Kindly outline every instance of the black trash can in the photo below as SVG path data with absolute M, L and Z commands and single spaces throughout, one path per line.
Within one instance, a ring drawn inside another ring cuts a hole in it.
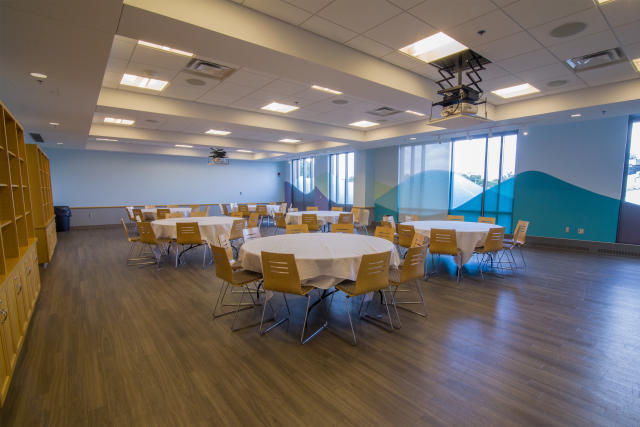
M 56 223 L 56 231 L 60 232 L 61 231 L 69 231 L 70 227 L 70 223 L 71 211 L 69 206 L 54 206 L 55 219 Z

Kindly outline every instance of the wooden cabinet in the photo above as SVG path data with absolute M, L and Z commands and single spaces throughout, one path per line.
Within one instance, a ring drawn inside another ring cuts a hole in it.
M 38 255 L 41 263 L 48 263 L 52 258 L 57 239 L 54 217 L 49 160 L 42 150 L 35 144 L 27 144 L 26 149 L 29 174 L 29 184 L 31 205 L 33 206 L 33 220 L 36 236 L 38 240 Z
M 0 102 L 0 407 L 4 402 L 14 369 L 25 338 L 40 288 L 34 221 L 35 212 L 32 208 L 31 195 L 33 189 L 29 184 L 29 173 L 23 129 Z

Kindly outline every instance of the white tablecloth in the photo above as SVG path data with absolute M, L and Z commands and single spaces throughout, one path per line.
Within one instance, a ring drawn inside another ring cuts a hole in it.
M 275 213 L 280 211 L 280 205 L 273 205 L 267 204 L 267 211 L 269 216 L 274 216 Z M 256 204 L 247 204 L 249 212 L 255 212 L 256 210 Z M 231 204 L 232 211 L 237 211 L 238 209 L 238 204 L 236 203 L 231 203 L 230 206 Z
M 416 232 L 420 233 L 429 238 L 431 228 L 444 229 L 452 229 L 456 230 L 456 236 L 458 247 L 462 252 L 462 257 L 458 261 L 460 266 L 469 261 L 473 254 L 474 249 L 478 246 L 484 243 L 488 231 L 492 228 L 499 228 L 502 226 L 490 224 L 473 222 L 451 221 L 443 221 L 433 220 L 431 221 L 416 221 L 404 222 L 401 224 L 413 225 Z
M 143 208 L 141 210 L 145 219 L 153 219 L 157 218 L 157 208 Z M 188 207 L 183 208 L 177 207 L 179 208 L 169 208 L 170 212 L 173 213 L 179 212 L 183 214 L 184 217 L 189 217 L 192 209 Z M 133 207 L 127 207 L 126 209 L 129 211 L 130 215 L 133 215 Z
M 340 214 L 346 212 L 328 211 L 301 211 L 297 212 L 290 212 L 286 214 L 285 219 L 286 224 L 302 224 L 302 214 L 316 214 L 317 216 L 319 225 L 324 225 L 328 223 L 334 224 L 338 222 Z
M 394 245 L 387 240 L 371 236 L 352 234 L 304 233 L 303 234 L 277 235 L 248 241 L 241 247 L 238 260 L 245 269 L 262 273 L 261 256 L 261 251 L 284 253 L 293 253 L 296 258 L 296 263 L 300 277 L 302 281 L 313 279 L 312 285 L 322 289 L 327 289 L 345 279 L 355 280 L 361 260 L 362 255 L 367 254 L 391 251 L 390 266 L 397 267 L 400 263 L 400 258 Z
M 168 238 L 175 239 L 177 235 L 176 226 L 176 222 L 197 222 L 199 225 L 200 232 L 203 239 L 210 243 L 218 244 L 218 234 L 229 234 L 234 220 L 238 218 L 222 216 L 212 216 L 210 217 L 178 218 L 170 218 L 153 221 L 151 225 L 157 238 Z

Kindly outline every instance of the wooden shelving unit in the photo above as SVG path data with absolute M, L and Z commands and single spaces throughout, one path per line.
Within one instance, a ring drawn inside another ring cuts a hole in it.
M 26 155 L 29 173 L 29 179 L 30 199 L 33 210 L 33 220 L 36 236 L 38 240 L 38 255 L 40 262 L 46 264 L 51 260 L 56 245 L 57 239 L 54 217 L 49 160 L 42 150 L 35 144 L 26 144 Z
M 31 199 L 32 188 L 29 184 L 29 174 L 23 128 L 0 102 L 0 405 L 4 402 L 37 298 L 39 294 L 40 284 L 36 246 L 36 237 Z

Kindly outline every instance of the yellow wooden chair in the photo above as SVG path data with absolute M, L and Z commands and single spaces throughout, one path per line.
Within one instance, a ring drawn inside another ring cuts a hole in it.
M 339 215 L 338 222 L 340 224 L 353 224 L 354 222 L 354 217 L 352 213 L 342 213 Z
M 266 204 L 259 204 L 257 205 L 256 206 L 256 212 L 259 216 L 259 227 L 261 227 L 266 218 L 267 221 L 269 217 L 267 206 Z
M 239 218 L 243 218 L 243 216 L 242 212 L 238 211 L 234 211 L 236 212 L 232 212 L 230 216 L 233 217 Z
M 405 248 L 410 248 L 412 244 L 415 233 L 415 228 L 411 225 L 398 224 L 398 246 Z
M 354 227 L 353 223 L 349 224 L 339 223 L 332 225 L 331 230 L 332 233 L 341 233 L 354 234 Z
M 251 228 L 247 228 L 243 229 L 243 239 L 245 242 L 251 240 L 258 239 L 262 237 L 260 232 L 259 227 L 249 227 Z
M 169 204 L 165 206 L 167 206 L 167 208 L 177 208 L 180 206 L 176 204 Z
M 412 238 L 411 247 L 416 247 L 423 246 L 425 245 L 426 237 L 424 234 L 416 232 Z
M 138 254 L 134 256 L 135 251 L 141 242 L 139 236 L 131 236 L 128 229 L 126 224 L 123 218 L 121 218 L 121 223 L 123 227 L 126 238 L 129 244 L 129 248 L 127 258 L 127 264 L 128 266 L 148 264 L 155 263 L 155 258 L 145 257 L 138 250 Z
M 400 326 L 401 322 L 397 310 L 398 306 L 406 310 L 424 317 L 427 315 L 427 309 L 420 285 L 420 281 L 425 275 L 425 263 L 427 252 L 427 246 L 420 246 L 416 247 L 410 247 L 407 252 L 403 262 L 397 269 L 392 268 L 389 273 L 389 281 L 393 292 L 394 310 Z M 401 286 L 410 284 L 411 282 L 415 283 L 419 299 L 416 301 L 406 301 L 396 300 L 395 294 L 400 291 Z M 415 311 L 404 306 L 404 305 L 423 304 L 423 313 Z
M 305 333 L 310 306 L 311 298 L 311 293 L 315 287 L 306 285 L 302 285 L 293 254 L 272 253 L 262 251 L 261 256 L 263 275 L 264 280 L 263 285 L 265 291 L 280 292 L 283 296 L 287 314 L 285 318 L 281 319 L 263 331 L 262 327 L 264 323 L 264 316 L 266 309 L 266 304 L 263 305 L 263 312 L 259 330 L 261 335 L 266 333 L 283 323 L 289 320 L 291 314 L 287 300 L 287 295 L 297 295 L 306 297 L 307 301 L 305 314 L 300 341 L 303 344 L 307 343 L 328 326 L 325 308 L 325 317 L 323 325 L 317 329 L 305 339 Z M 324 300 L 320 295 L 319 299 L 324 309 Z
M 439 258 L 442 255 L 450 255 L 460 259 L 462 255 L 462 251 L 457 247 L 457 240 L 456 231 L 452 229 L 437 229 L 433 228 L 430 230 L 429 247 L 429 252 L 432 256 L 432 271 L 436 271 L 433 255 L 438 255 Z M 460 283 L 462 276 L 462 267 L 457 259 L 456 261 L 457 269 L 457 283 Z
M 167 217 L 168 218 L 183 218 L 184 216 L 182 212 L 175 212 L 173 213 L 169 213 Z
M 127 216 L 128 219 L 131 225 L 134 225 L 136 221 L 135 216 L 133 212 L 133 207 L 130 211 L 128 208 L 125 208 L 125 209 Z
M 503 250 L 504 244 L 504 237 L 505 227 L 497 227 L 495 228 L 491 228 L 488 233 L 482 246 L 475 249 L 475 253 L 481 256 L 479 267 L 482 279 L 484 280 L 483 270 L 489 265 L 495 265 L 496 262 L 499 268 L 500 266 L 500 259 L 495 259 L 499 253 Z
M 133 217 L 136 223 L 142 221 L 144 221 L 144 216 L 141 208 L 134 208 L 132 209 L 133 215 Z
M 191 211 L 190 216 L 191 217 L 207 217 L 206 212 L 202 211 Z
M 331 208 L 331 211 L 338 212 L 342 212 L 344 208 L 337 206 Z
M 151 209 L 156 208 L 156 205 L 144 205 L 144 208 L 147 209 Z
M 392 243 L 394 243 L 394 235 L 393 230 L 391 227 L 383 226 L 377 226 L 375 230 L 374 236 L 377 237 L 385 239 L 391 242 Z
M 195 210 L 200 210 L 200 205 L 196 204 L 190 204 L 189 206 L 193 212 Z
M 404 218 L 404 222 L 409 222 L 418 221 L 418 217 L 415 215 L 405 215 Z
M 156 211 L 156 218 L 159 219 L 167 219 L 170 214 L 171 213 L 169 208 L 158 208 Z
M 351 214 L 352 212 L 354 219 L 354 224 L 357 224 L 359 221 L 360 217 L 360 213 L 361 211 L 359 207 L 352 207 L 350 211 Z
M 359 267 L 357 277 L 355 281 L 347 280 L 336 285 L 335 288 L 346 295 L 346 308 L 351 328 L 353 340 L 353 345 L 357 345 L 357 340 L 351 316 L 350 302 L 351 298 L 362 295 L 363 299 L 360 305 L 359 314 L 360 318 L 368 320 L 375 320 L 367 315 L 370 301 L 366 303 L 368 304 L 363 315 L 362 311 L 362 307 L 364 303 L 364 295 L 372 292 L 381 291 L 389 287 L 389 267 L 391 252 L 378 253 L 363 255 Z M 393 331 L 393 324 L 388 304 L 385 305 L 389 321 L 389 330 Z M 389 293 L 392 299 L 392 293 Z
M 238 212 L 240 212 L 241 213 L 243 217 L 249 217 L 250 213 L 248 208 L 248 204 L 238 204 Z
M 302 219 L 301 217 L 302 224 L 306 224 L 308 228 L 308 232 L 313 232 L 318 231 L 321 229 L 320 228 L 316 214 L 302 214 Z
M 450 221 L 464 221 L 464 216 L 462 215 L 448 215 L 447 220 Z
M 229 239 L 229 234 L 222 233 L 217 236 L 218 244 L 217 246 L 224 248 L 227 254 L 227 257 L 232 268 L 236 269 L 243 268 L 237 262 L 234 257 L 233 247 L 232 246 Z
M 166 249 L 168 254 L 168 247 L 171 243 L 171 239 L 165 238 L 157 238 L 149 221 L 140 221 L 136 223 L 139 233 L 140 242 L 147 245 L 153 254 L 155 259 L 153 263 L 157 264 L 159 269 L 160 258 L 164 254 Z M 157 250 L 153 251 L 154 246 Z
M 248 227 L 251 228 L 258 227 L 259 225 L 260 215 L 257 213 L 251 213 L 249 216 L 248 223 Z
M 176 229 L 177 234 L 176 241 L 176 248 L 175 267 L 178 267 L 180 247 L 188 245 L 192 247 L 200 245 L 204 245 L 203 256 L 203 267 L 205 267 L 206 263 L 207 248 L 208 246 L 206 241 L 202 239 L 198 223 L 196 222 L 176 222 Z
M 512 239 L 504 239 L 504 250 L 507 255 L 511 257 L 515 267 L 517 268 L 517 264 L 514 257 L 513 252 L 515 248 L 519 249 L 520 254 L 523 264 L 522 268 L 526 268 L 526 264 L 522 248 L 525 244 L 528 228 L 530 223 L 527 221 L 519 220 L 514 231 Z
M 316 206 L 307 206 L 306 209 L 306 211 L 318 211 L 318 207 Z
M 225 216 L 230 216 L 231 214 L 231 209 L 229 204 L 222 204 L 223 214 Z
M 275 215 L 275 228 L 276 226 L 275 234 L 277 234 L 282 230 L 286 230 L 287 226 L 284 213 L 276 212 Z
M 287 225 L 286 226 L 286 234 L 294 234 L 307 233 L 309 232 L 307 224 L 289 224 Z
M 494 224 L 495 226 L 496 222 L 496 218 L 494 217 L 486 217 L 480 216 L 477 222 L 479 223 Z

